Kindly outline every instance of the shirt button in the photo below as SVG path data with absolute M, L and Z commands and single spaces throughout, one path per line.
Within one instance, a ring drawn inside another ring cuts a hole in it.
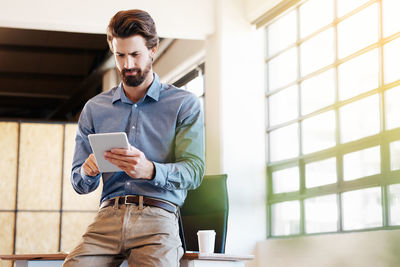
M 159 184 L 160 183 L 156 182 L 155 185 L 158 186 Z
M 129 187 L 130 183 L 130 182 L 128 182 L 127 184 Z
M 137 106 L 137 104 L 134 104 L 135 109 Z
M 88 179 L 89 184 L 91 181 L 91 179 Z
M 135 129 L 135 126 L 132 126 L 132 129 Z

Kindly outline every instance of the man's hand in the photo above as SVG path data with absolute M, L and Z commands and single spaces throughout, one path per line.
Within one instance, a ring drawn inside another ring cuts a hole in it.
M 94 155 L 93 153 L 89 155 L 89 156 L 83 164 L 82 167 L 84 174 L 90 176 L 95 176 L 99 174 L 100 173 L 96 162 L 95 159 Z
M 128 175 L 133 178 L 153 179 L 154 173 L 154 164 L 146 158 L 143 152 L 132 146 L 130 146 L 129 150 L 125 149 L 113 149 L 109 152 L 105 152 L 104 157 L 108 161 L 122 169 Z

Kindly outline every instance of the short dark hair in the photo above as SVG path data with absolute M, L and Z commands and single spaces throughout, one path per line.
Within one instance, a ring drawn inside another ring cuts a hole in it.
M 107 29 L 107 40 L 111 51 L 113 51 L 112 42 L 114 37 L 122 38 L 126 38 L 135 35 L 141 35 L 146 41 L 146 48 L 151 49 L 158 45 L 159 38 L 158 38 L 154 21 L 150 15 L 146 11 L 135 9 L 120 11 L 114 15 L 111 19 Z

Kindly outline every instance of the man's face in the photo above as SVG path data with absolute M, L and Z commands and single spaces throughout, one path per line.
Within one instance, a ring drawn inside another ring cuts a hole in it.
M 148 50 L 145 44 L 145 39 L 139 35 L 135 35 L 130 37 L 124 38 L 114 38 L 112 42 L 115 60 L 117 69 L 120 75 L 122 80 L 125 85 L 135 87 L 141 85 L 145 79 L 148 75 L 152 67 L 152 59 L 155 53 L 155 49 Z

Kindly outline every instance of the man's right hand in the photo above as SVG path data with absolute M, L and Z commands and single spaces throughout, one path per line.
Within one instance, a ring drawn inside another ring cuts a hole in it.
M 83 164 L 82 167 L 82 169 L 85 175 L 91 176 L 95 176 L 99 174 L 100 173 L 98 167 L 93 153 L 89 155 L 89 156 Z

